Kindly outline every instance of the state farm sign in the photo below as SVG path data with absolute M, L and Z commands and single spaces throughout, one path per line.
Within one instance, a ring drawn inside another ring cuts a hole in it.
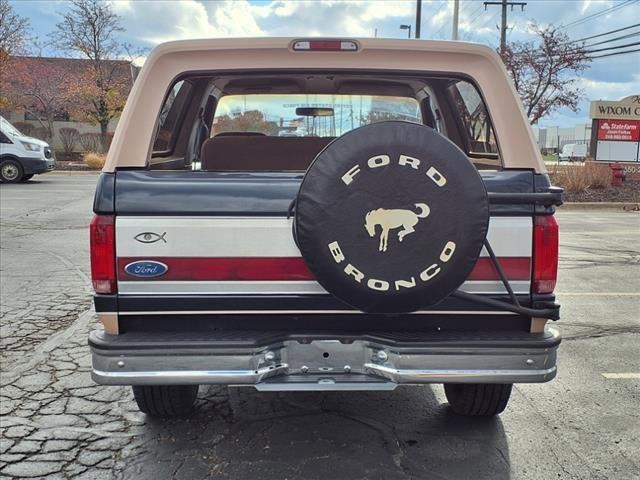
M 622 141 L 632 141 L 636 142 L 640 140 L 640 121 L 630 120 L 623 120 L 603 119 L 598 122 L 597 140 Z

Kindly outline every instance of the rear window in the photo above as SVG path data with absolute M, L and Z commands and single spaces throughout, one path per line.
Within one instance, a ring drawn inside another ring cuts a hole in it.
M 314 159 L 333 139 L 360 127 L 383 121 L 398 120 L 427 125 L 447 137 L 465 152 L 479 169 L 500 169 L 501 165 L 495 136 L 488 112 L 481 95 L 472 82 L 453 78 L 425 78 L 411 77 L 375 78 L 369 83 L 351 75 L 338 75 L 334 73 L 275 77 L 190 77 L 175 83 L 167 95 L 159 115 L 149 168 L 167 170 L 181 169 L 215 171 L 305 171 Z M 299 93 L 318 90 L 323 93 Z M 332 89 L 343 93 L 331 93 Z
M 391 120 L 402 120 L 418 123 L 422 123 L 419 105 L 416 99 L 404 97 L 364 95 L 297 94 L 256 94 L 252 95 L 231 95 L 221 98 L 217 108 L 212 127 L 212 136 L 228 132 L 248 133 L 257 133 L 269 136 L 292 137 L 332 137 L 339 136 L 355 128 L 380 121 Z
M 179 81 L 174 86 L 169 93 L 160 113 L 158 121 L 158 132 L 153 147 L 153 153 L 156 154 L 170 153 L 174 145 L 182 117 L 185 111 L 188 106 L 188 102 L 192 88 L 192 84 L 187 81 Z
M 485 104 L 477 90 L 471 83 L 464 81 L 457 81 L 448 87 L 448 92 L 456 109 L 459 116 L 463 138 L 468 147 L 468 153 L 475 153 L 480 154 L 485 153 L 494 154 L 498 154 L 498 149 L 493 129 Z

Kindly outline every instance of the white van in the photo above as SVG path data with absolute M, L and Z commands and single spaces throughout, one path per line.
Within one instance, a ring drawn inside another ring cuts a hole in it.
M 574 143 L 564 145 L 560 154 L 560 161 L 584 161 L 586 157 L 587 153 L 587 144 L 572 144 Z
M 6 183 L 14 183 L 28 180 L 36 174 L 45 173 L 55 168 L 56 162 L 52 150 L 48 144 L 41 140 L 24 135 L 9 122 L 0 115 L 0 181 Z

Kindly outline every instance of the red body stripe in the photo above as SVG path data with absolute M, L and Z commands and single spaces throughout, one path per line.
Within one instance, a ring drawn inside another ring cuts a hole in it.
M 313 280 L 314 278 L 302 258 L 298 257 L 146 257 L 125 257 L 118 259 L 118 275 L 120 281 L 215 281 L 219 280 L 288 281 Z M 505 257 L 498 260 L 509 280 L 529 280 L 531 266 L 530 257 Z M 129 275 L 125 270 L 125 266 L 130 262 L 149 260 L 161 262 L 167 265 L 168 269 L 167 273 L 161 276 L 152 278 L 142 278 Z M 490 259 L 484 257 L 479 259 L 467 280 L 499 280 L 499 275 Z

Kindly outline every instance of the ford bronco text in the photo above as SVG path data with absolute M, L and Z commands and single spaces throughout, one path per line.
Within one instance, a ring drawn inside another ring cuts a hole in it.
M 269 38 L 181 41 L 160 45 L 150 55 L 136 81 L 117 128 L 95 196 L 91 236 L 91 258 L 96 312 L 104 328 L 89 335 L 95 382 L 108 385 L 131 385 L 141 411 L 158 416 L 184 415 L 193 408 L 200 383 L 251 386 L 261 391 L 391 390 L 402 384 L 442 383 L 452 411 L 466 415 L 494 415 L 504 411 L 514 382 L 547 382 L 555 376 L 559 333 L 546 324 L 560 317 L 554 294 L 558 255 L 558 227 L 553 215 L 563 192 L 551 186 L 526 117 L 499 57 L 487 47 L 459 42 L 378 40 Z

